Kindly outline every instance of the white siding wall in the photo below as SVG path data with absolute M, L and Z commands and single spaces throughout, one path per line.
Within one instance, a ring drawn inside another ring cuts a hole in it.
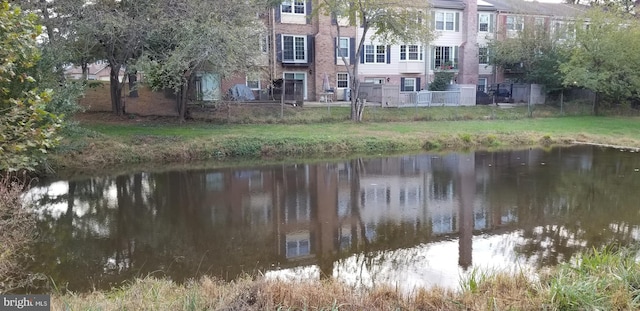
M 495 34 L 497 27 L 497 15 L 493 12 L 482 12 L 481 10 L 480 14 L 491 14 L 492 18 L 490 19 L 490 23 L 488 32 L 482 32 L 478 31 L 478 35 L 477 40 L 479 47 L 485 47 L 495 38 Z M 493 73 L 493 66 L 489 66 L 485 64 L 479 64 L 479 75 L 489 75 Z
M 434 40 L 424 47 L 422 61 L 408 61 L 400 60 L 400 45 L 391 45 L 391 51 L 390 64 L 385 63 L 381 64 L 373 64 L 363 63 L 359 64 L 359 73 L 361 77 L 386 77 L 391 75 L 414 74 L 425 74 L 425 67 L 430 73 L 434 73 L 430 68 L 431 57 L 430 53 L 433 46 L 446 46 L 459 47 L 463 42 L 462 31 L 465 21 L 460 18 L 459 23 L 459 31 L 436 31 Z M 382 44 L 382 42 L 373 40 L 372 35 L 375 31 L 370 29 L 366 36 L 365 45 L 372 44 Z M 458 12 L 460 17 L 462 14 L 462 10 L 439 10 L 435 9 L 435 11 L 442 12 Z M 363 28 L 358 28 L 358 41 L 362 36 Z

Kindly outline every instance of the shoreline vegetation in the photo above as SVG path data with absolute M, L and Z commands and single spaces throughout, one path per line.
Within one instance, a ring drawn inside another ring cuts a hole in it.
M 185 164 L 197 161 L 207 161 L 225 165 L 254 160 L 258 161 L 369 156 L 426 151 L 441 152 L 486 149 L 492 150 L 573 144 L 577 142 L 606 146 L 640 147 L 639 117 L 598 117 L 560 113 L 555 107 L 537 107 L 530 119 L 526 106 L 504 109 L 493 107 L 421 108 L 369 110 L 364 123 L 352 123 L 346 120 L 348 109 L 305 108 L 289 109 L 285 119 L 244 111 L 231 113 L 227 110 L 225 117 L 200 119 L 179 125 L 173 118 L 129 116 L 118 118 L 99 113 L 79 114 L 76 125 L 65 128 L 62 144 L 49 156 L 48 165 L 58 173 L 77 170 L 85 172 L 106 171 L 120 166 L 150 164 Z M 229 283 L 205 277 L 182 284 L 147 276 L 107 291 L 72 293 L 54 289 L 52 293 L 53 310 L 371 310 L 592 310 L 624 310 L 640 308 L 640 265 L 635 261 L 637 252 L 625 248 L 588 252 L 559 266 L 543 270 L 535 277 L 524 272 L 474 271 L 461 282 L 458 289 L 418 288 L 406 294 L 388 284 L 358 290 L 336 281 L 295 281 L 269 280 L 261 276 L 245 278 Z
M 206 277 L 183 284 L 177 284 L 171 281 L 147 277 L 135 280 L 126 285 L 107 292 L 96 292 L 80 294 L 66 293 L 54 293 L 52 297 L 53 310 L 257 310 L 465 310 L 637 310 L 640 306 L 640 265 L 635 261 L 636 252 L 625 249 L 615 250 L 592 251 L 573 259 L 573 263 L 566 263 L 542 272 L 535 279 L 522 272 L 513 273 L 472 271 L 468 277 L 461 281 L 459 289 L 427 288 L 418 288 L 407 294 L 390 285 L 378 285 L 372 288 L 357 289 L 335 281 L 294 281 L 270 280 L 260 277 L 252 279 L 248 277 L 228 283 Z
M 340 107 L 332 108 L 330 113 L 324 108 L 288 108 L 284 118 L 278 119 L 257 109 L 240 108 L 229 116 L 212 114 L 179 125 L 174 118 L 129 116 L 116 118 L 104 113 L 84 113 L 75 125 L 65 129 L 61 145 L 49 155 L 48 165 L 55 170 L 99 170 L 120 166 L 155 163 L 162 164 L 174 164 L 207 161 L 225 165 L 238 161 L 352 157 L 399 153 L 465 151 L 481 149 L 494 150 L 574 144 L 578 142 L 606 146 L 640 147 L 640 130 L 637 126 L 638 117 L 599 117 L 563 114 L 556 108 L 546 106 L 537 108 L 530 119 L 526 107 L 500 108 L 487 107 L 385 108 L 370 109 L 365 122 L 355 123 L 343 119 L 348 115 L 348 108 Z

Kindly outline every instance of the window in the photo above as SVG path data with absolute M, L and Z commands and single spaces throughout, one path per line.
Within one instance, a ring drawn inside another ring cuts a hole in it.
M 365 78 L 364 82 L 367 83 L 381 84 L 385 84 L 386 79 L 384 78 L 379 78 L 373 77 L 375 78 Z
M 307 97 L 307 80 L 306 73 L 304 72 L 284 72 L 283 74 L 283 78 L 287 80 L 302 80 L 303 82 L 303 90 L 304 98 L 306 101 Z
M 260 34 L 260 39 L 259 44 L 261 53 L 266 54 L 268 53 L 271 46 L 270 41 L 270 36 L 265 34 Z
M 479 53 L 479 64 L 487 64 L 489 63 L 489 59 L 488 48 L 486 47 L 479 47 L 478 51 Z
M 524 21 L 522 16 L 507 16 L 506 19 L 506 26 L 507 30 L 512 31 L 522 31 L 524 27 Z
M 487 78 L 479 78 L 478 81 L 477 87 L 477 91 L 487 92 Z
M 260 76 L 258 73 L 248 73 L 246 77 L 246 86 L 253 90 L 259 90 L 261 89 Z
M 488 14 L 479 14 L 478 17 L 478 23 L 479 21 L 478 27 L 478 31 L 481 32 L 489 32 L 490 30 L 490 15 Z
M 284 0 L 281 5 L 281 12 L 283 13 L 298 14 L 305 14 L 305 0 Z
M 412 92 L 416 91 L 416 79 L 414 78 L 404 78 L 404 83 L 403 83 L 401 91 L 404 92 Z
M 365 46 L 364 59 L 364 63 L 386 63 L 386 46 L 384 45 L 367 45 Z
M 423 57 L 422 46 L 414 45 L 401 45 L 400 48 L 400 60 L 423 60 Z
M 303 63 L 307 63 L 306 54 L 306 36 L 282 35 L 282 59 L 284 62 Z
M 340 88 L 348 88 L 349 86 L 349 78 L 348 73 L 337 73 L 337 87 Z
M 433 51 L 434 55 L 434 59 L 433 66 L 434 69 L 448 70 L 453 69 L 457 69 L 457 48 L 453 47 L 436 46 Z
M 563 22 L 555 22 L 554 27 L 554 31 L 556 38 L 562 40 L 569 39 L 574 37 L 575 31 L 574 27 L 570 24 Z
M 442 30 L 453 31 L 454 29 L 455 18 L 455 14 L 452 12 L 436 12 L 435 15 L 436 30 Z
M 350 38 L 346 37 L 342 37 L 338 39 L 336 54 L 339 61 L 342 57 L 344 57 L 349 60 L 350 54 L 349 48 L 350 42 Z

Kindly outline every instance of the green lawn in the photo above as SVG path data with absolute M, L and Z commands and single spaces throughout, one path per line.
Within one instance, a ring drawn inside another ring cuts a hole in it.
M 344 138 L 356 136 L 385 136 L 389 137 L 401 135 L 432 134 L 506 134 L 528 132 L 546 135 L 572 135 L 580 133 L 616 138 L 621 137 L 640 139 L 640 118 L 576 116 L 574 117 L 542 118 L 508 120 L 435 121 L 391 122 L 376 122 L 354 123 L 349 122 L 331 123 L 297 124 L 290 125 L 274 124 L 240 125 L 236 124 L 226 125 L 219 125 L 207 123 L 155 125 L 133 124 L 129 125 L 115 124 L 86 124 L 82 126 L 111 137 L 129 137 L 142 135 L 157 136 L 175 136 L 185 138 L 198 138 L 214 136 L 290 137 L 335 137 Z

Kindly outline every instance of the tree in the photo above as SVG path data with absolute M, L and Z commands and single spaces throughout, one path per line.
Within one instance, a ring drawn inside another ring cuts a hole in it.
M 121 71 L 127 70 L 129 65 L 133 64 L 142 54 L 146 44 L 148 35 L 154 27 L 155 20 L 151 12 L 168 1 L 138 0 L 95 0 L 81 6 L 72 16 L 73 34 L 77 40 L 77 44 L 84 47 L 78 55 L 80 63 L 91 60 L 95 53 L 107 60 L 110 68 L 110 93 L 112 105 L 112 112 L 119 116 L 125 114 L 125 108 L 122 99 L 122 90 L 126 79 L 120 79 Z M 98 43 L 98 49 L 94 50 L 93 42 Z M 87 54 L 82 54 L 89 51 L 94 51 Z
M 224 77 L 237 72 L 244 72 L 257 64 L 256 60 L 259 52 L 258 45 L 263 24 L 258 18 L 258 13 L 264 10 L 269 3 L 264 0 L 237 1 L 233 0 L 178 0 L 167 4 L 164 8 L 158 6 L 154 16 L 158 22 L 151 36 L 148 44 L 146 69 L 148 81 L 154 89 L 172 89 L 176 94 L 176 102 L 180 120 L 184 122 L 190 85 L 192 84 L 196 71 L 205 70 Z
M 634 19 L 627 19 L 613 13 L 604 12 L 600 10 L 592 10 L 586 17 L 589 23 L 576 27 L 575 45 L 570 53 L 568 61 L 560 65 L 560 69 L 564 77 L 563 81 L 564 85 L 581 87 L 591 90 L 596 93 L 593 109 L 594 114 L 598 115 L 603 99 L 616 103 L 623 102 L 630 98 L 638 96 L 640 87 L 640 56 L 637 52 L 640 48 L 640 24 Z
M 39 46 L 41 50 L 41 56 L 37 65 L 33 67 L 30 73 L 38 82 L 41 88 L 53 90 L 51 100 L 47 103 L 46 110 L 65 117 L 69 117 L 81 108 L 76 99 L 85 91 L 83 83 L 76 81 L 67 80 L 64 75 L 64 69 L 69 63 L 74 64 L 87 68 L 86 64 L 96 57 L 96 51 L 91 48 L 98 44 L 93 38 L 83 36 L 75 30 L 74 16 L 80 16 L 85 0 L 23 0 L 19 2 L 23 10 L 33 13 L 39 17 L 38 23 L 44 27 L 43 34 L 39 38 Z
M 571 26 L 556 29 L 553 35 L 542 26 L 538 27 L 525 27 L 516 37 L 510 38 L 493 39 L 488 46 L 490 64 L 503 69 L 515 69 L 520 73 L 519 82 L 541 84 L 547 92 L 552 92 L 563 88 L 563 78 L 559 69 L 560 64 L 566 61 L 568 49 L 570 45 L 570 34 L 573 30 Z
M 34 170 L 43 159 L 49 149 L 53 147 L 58 141 L 56 134 L 61 122 L 58 116 L 45 111 L 45 107 L 50 98 L 50 93 L 46 91 L 39 91 L 37 81 L 28 73 L 37 63 L 40 56 L 40 51 L 37 45 L 37 38 L 41 32 L 41 27 L 36 24 L 37 17 L 32 14 L 25 14 L 18 8 L 10 5 L 5 1 L 0 4 L 0 60 L 0 91 L 2 95 L 0 99 L 0 171 Z
M 374 33 L 370 38 L 386 44 L 405 43 L 414 43 L 425 44 L 433 38 L 433 32 L 426 18 L 429 7 L 427 1 L 412 2 L 393 0 L 321 0 L 318 11 L 321 14 L 329 15 L 337 19 L 347 19 L 351 26 L 357 25 L 361 26 L 360 40 L 357 44 L 354 61 L 346 62 L 346 56 L 342 56 L 353 87 L 353 96 L 351 96 L 351 121 L 362 121 L 364 105 L 358 98 L 360 83 L 358 72 L 358 66 L 362 52 L 370 31 Z M 336 22 L 335 26 L 339 38 L 341 30 L 341 22 Z

